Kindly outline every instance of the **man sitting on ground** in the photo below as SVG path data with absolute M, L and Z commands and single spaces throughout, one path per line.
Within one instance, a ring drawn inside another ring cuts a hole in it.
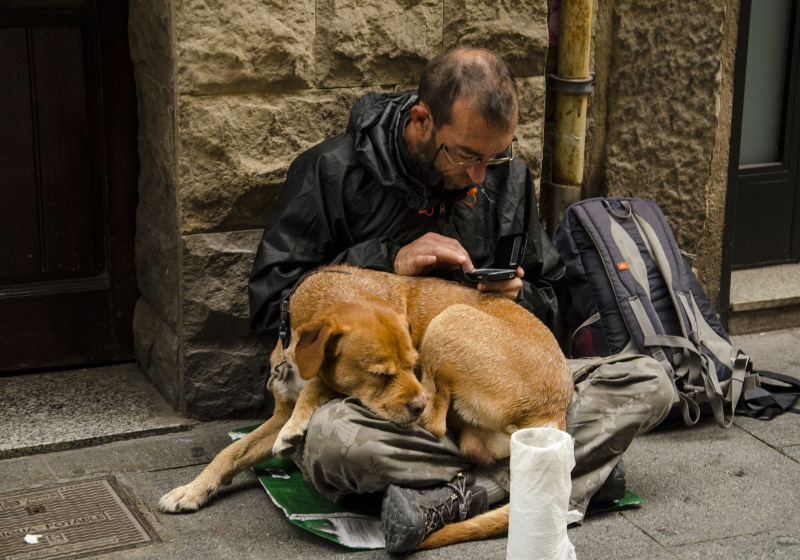
M 304 273 L 323 264 L 342 263 L 404 275 L 433 275 L 462 282 L 461 271 L 491 265 L 498 237 L 525 231 L 529 237 L 527 253 L 515 280 L 475 284 L 480 291 L 500 293 L 518 303 L 552 328 L 558 307 L 552 286 L 563 274 L 564 266 L 539 222 L 532 175 L 516 153 L 518 103 L 515 79 L 507 65 L 490 51 L 470 48 L 451 51 L 432 60 L 422 74 L 418 91 L 389 94 L 368 93 L 353 106 L 345 134 L 326 140 L 297 157 L 289 169 L 285 183 L 266 226 L 250 280 L 251 327 L 258 332 L 274 332 L 278 329 L 280 301 Z M 378 417 L 352 398 L 329 402 L 314 414 L 304 445 L 293 457 L 309 482 L 335 502 L 347 494 L 384 491 L 383 518 L 389 552 L 410 551 L 441 525 L 475 515 L 509 495 L 509 469 L 507 460 L 491 468 L 475 468 L 459 454 L 457 442 L 449 433 L 441 440 L 415 425 L 403 429 Z M 672 402 L 672 386 L 656 361 L 632 368 L 630 362 L 594 368 L 574 366 L 576 388 L 567 417 L 567 430 L 575 439 L 575 464 L 570 508 L 584 513 L 590 498 L 612 500 L 625 495 L 625 481 L 621 458 L 634 437 L 663 420 Z

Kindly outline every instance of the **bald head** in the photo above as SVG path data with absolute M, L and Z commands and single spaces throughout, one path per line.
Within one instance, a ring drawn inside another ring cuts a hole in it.
M 505 62 L 489 50 L 473 48 L 460 48 L 436 57 L 426 67 L 421 77 L 418 90 L 419 100 L 424 102 L 429 108 L 437 128 L 452 124 L 453 108 L 456 101 L 461 100 L 467 101 L 489 126 L 507 131 L 517 113 L 517 91 L 513 74 Z

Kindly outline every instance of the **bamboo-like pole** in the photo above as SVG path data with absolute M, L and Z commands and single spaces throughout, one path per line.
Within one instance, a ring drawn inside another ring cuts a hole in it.
M 567 206 L 581 199 L 581 187 L 583 182 L 587 103 L 589 95 L 570 95 L 556 92 L 554 148 L 551 191 L 548 221 L 548 229 L 551 234 L 562 217 Z M 568 79 L 580 79 L 589 77 L 589 65 L 592 22 L 592 0 L 561 0 L 560 9 L 560 22 L 558 52 L 558 77 Z

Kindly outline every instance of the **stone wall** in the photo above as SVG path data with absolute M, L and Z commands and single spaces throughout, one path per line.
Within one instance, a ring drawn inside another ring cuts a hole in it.
M 136 356 L 143 371 L 176 409 L 194 418 L 250 416 L 266 412 L 262 391 L 268 354 L 275 340 L 253 336 L 248 327 L 247 278 L 261 232 L 293 157 L 325 138 L 343 132 L 351 104 L 367 90 L 396 91 L 413 88 L 425 63 L 445 50 L 464 45 L 488 47 L 507 59 L 517 76 L 520 95 L 519 149 L 539 185 L 542 155 L 550 152 L 545 133 L 545 66 L 555 72 L 553 49 L 547 50 L 547 0 L 299 0 L 290 4 L 270 0 L 131 0 L 129 33 L 139 101 L 140 201 L 137 216 L 136 264 L 141 297 L 135 311 Z M 738 7 L 737 0 L 687 2 L 636 0 L 596 0 L 592 59 L 597 82 L 589 103 L 584 196 L 627 195 L 654 199 L 661 205 L 682 248 L 699 256 L 694 264 L 712 302 L 716 304 L 719 286 Z
M 738 18 L 738 0 L 699 0 L 695 2 L 634 0 L 596 0 L 594 67 L 598 81 L 590 103 L 584 196 L 633 196 L 653 199 L 661 206 L 682 249 L 699 256 L 693 264 L 712 304 L 716 306 L 719 293 L 733 87 L 733 68 L 736 46 Z
M 367 90 L 397 91 L 414 87 L 427 60 L 455 46 L 487 46 L 507 59 L 518 78 L 521 117 L 517 135 L 522 156 L 538 181 L 541 167 L 544 101 L 544 69 L 547 52 L 547 0 L 299 0 L 289 3 L 272 0 L 130 0 L 129 34 L 139 102 L 140 204 L 137 213 L 136 265 L 141 298 L 137 304 L 134 323 L 137 359 L 142 370 L 177 411 L 201 419 L 256 415 L 266 413 L 263 392 L 268 354 L 275 341 L 254 336 L 248 329 L 247 279 L 262 230 L 292 158 L 325 138 L 344 132 L 351 104 Z

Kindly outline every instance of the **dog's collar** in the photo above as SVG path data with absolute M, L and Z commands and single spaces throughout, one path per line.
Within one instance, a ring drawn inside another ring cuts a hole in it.
M 291 297 L 303 281 L 308 277 L 318 273 L 325 272 L 351 274 L 349 271 L 336 269 L 320 269 L 318 268 L 304 273 L 295 284 L 287 295 L 282 300 L 280 306 L 280 315 L 279 338 L 283 345 L 284 350 L 287 348 L 291 340 L 290 318 L 289 311 L 289 302 Z

